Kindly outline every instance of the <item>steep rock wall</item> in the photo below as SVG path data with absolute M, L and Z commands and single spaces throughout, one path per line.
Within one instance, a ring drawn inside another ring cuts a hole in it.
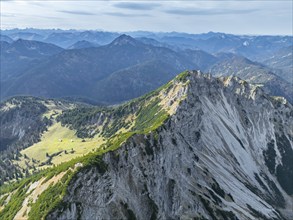
M 189 82 L 187 98 L 181 103 L 176 113 L 167 120 L 164 125 L 157 130 L 147 135 L 134 135 L 117 150 L 104 155 L 104 161 L 107 165 L 107 171 L 102 173 L 98 167 L 92 167 L 79 172 L 68 188 L 68 194 L 64 199 L 63 204 L 49 215 L 46 219 L 192 219 L 293 219 L 292 178 L 292 126 L 292 106 L 288 104 L 277 103 L 263 94 L 261 90 L 251 86 L 244 82 L 234 78 L 218 79 L 211 79 L 207 76 L 202 76 L 198 73 L 193 73 L 188 78 Z

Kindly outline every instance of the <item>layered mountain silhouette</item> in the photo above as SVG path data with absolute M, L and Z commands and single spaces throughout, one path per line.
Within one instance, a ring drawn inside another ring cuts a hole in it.
M 66 49 L 80 49 L 87 48 L 96 47 L 100 46 L 100 45 L 84 40 L 80 40 L 82 41 L 79 41 L 75 43 Z
M 179 54 L 167 48 L 153 46 L 144 44 L 127 35 L 122 35 L 108 45 L 95 48 L 89 48 L 77 50 L 67 50 L 55 55 L 22 74 L 18 78 L 6 83 L 2 92 L 2 96 L 24 95 L 31 95 L 49 97 L 76 96 L 85 96 L 100 101 L 113 102 L 109 98 L 118 90 L 114 86 L 104 88 L 107 83 L 119 83 L 119 77 L 126 79 L 132 76 L 138 76 L 130 80 L 126 80 L 126 84 L 120 85 L 127 88 L 131 85 L 129 92 L 132 95 L 114 99 L 121 101 L 141 95 L 165 83 L 176 75 L 180 71 L 190 68 L 198 68 L 195 64 Z M 155 75 L 161 80 L 154 80 L 150 77 Z M 157 68 L 149 63 L 155 63 Z M 146 68 L 146 66 L 152 66 L 152 69 Z M 162 66 L 158 65 L 162 62 Z M 145 76 L 141 77 L 142 73 Z M 135 73 L 137 75 L 130 75 Z
M 293 84 L 293 46 L 288 46 L 290 47 L 286 47 L 279 50 L 271 57 L 263 62 L 265 64 L 270 67 L 280 71 L 275 71 L 277 75 L 290 82 Z
M 13 39 L 5 35 L 0 34 L 0 40 L 1 42 L 4 41 L 8 43 L 14 42 L 13 41 Z
M 239 56 L 232 55 L 228 58 L 220 61 L 210 67 L 209 72 L 216 76 L 236 76 L 247 81 L 247 82 L 255 84 L 260 84 L 264 89 L 269 94 L 277 96 L 283 96 L 291 102 L 293 101 L 293 93 L 292 86 L 290 82 L 286 81 L 279 76 L 274 73 L 271 69 L 264 65 L 256 62 L 251 61 L 246 58 Z M 222 53 L 221 57 L 225 57 Z
M 1 41 L 1 99 L 17 95 L 29 95 L 53 98 L 58 97 L 67 97 L 82 100 L 92 100 L 97 103 L 112 104 L 122 102 L 142 95 L 166 83 L 178 73 L 187 69 L 198 69 L 219 76 L 235 75 L 252 83 L 262 84 L 270 95 L 283 96 L 292 102 L 292 92 L 290 80 L 290 47 L 277 51 L 282 46 L 279 42 L 282 38 L 283 46 L 288 44 L 289 37 L 243 37 L 218 33 L 210 33 L 202 35 L 193 35 L 173 33 L 163 35 L 147 33 L 136 33 L 137 39 L 125 34 L 119 36 L 107 45 L 97 47 L 97 42 L 104 44 L 113 38 L 118 34 L 109 32 L 89 32 L 53 32 L 44 37 L 44 42 L 25 40 L 20 39 L 14 42 Z M 245 54 L 250 57 L 256 47 L 261 47 L 262 53 L 269 57 L 275 50 L 275 55 L 269 59 L 263 56 L 264 64 L 250 60 L 238 54 Z M 46 41 L 51 42 L 64 46 L 70 44 L 69 49 L 65 50 Z M 12 36 L 31 36 L 26 33 L 18 34 L 13 32 Z M 280 65 L 285 62 L 289 64 L 282 69 Z M 268 47 L 271 42 L 276 42 L 273 47 Z M 273 59 L 278 59 L 279 65 Z M 144 34 L 148 37 L 140 37 Z M 288 56 L 284 55 L 285 51 Z
M 21 75 L 28 70 L 36 66 L 41 62 L 49 57 L 62 51 L 63 49 L 55 45 L 37 41 L 24 40 L 20 39 L 10 43 L 5 41 L 1 41 L 1 68 L 0 73 L 1 77 L 1 81 L 10 79 Z

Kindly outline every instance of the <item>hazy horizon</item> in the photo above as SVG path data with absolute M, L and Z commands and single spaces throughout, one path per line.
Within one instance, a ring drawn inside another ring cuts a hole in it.
M 1 30 L 12 29 L 17 28 L 21 29 L 28 28 L 45 29 L 80 30 L 100 30 L 112 32 L 130 32 L 135 31 L 164 32 L 175 32 L 197 34 L 211 32 L 229 33 L 237 35 L 292 35 L 293 28 L 292 17 L 292 1 L 246 1 L 242 0 L 232 1 L 57 1 L 7 1 L 1 1 Z
M 246 36 L 292 36 L 292 34 L 245 34 L 247 33 L 240 34 L 225 32 L 220 32 L 211 30 L 206 32 L 193 32 L 195 33 L 188 32 L 168 31 L 161 31 L 141 30 L 125 31 L 121 31 L 98 29 L 72 29 L 52 28 L 39 28 L 31 27 L 28 27 L 24 28 L 16 28 L 4 29 L 0 28 L 1 31 L 10 31 L 17 30 L 21 31 L 30 30 L 50 30 L 54 31 L 54 30 L 58 31 L 62 31 L 67 32 L 65 31 L 72 32 L 83 32 L 87 31 L 96 32 L 109 32 L 122 34 L 133 33 L 142 32 L 159 34 L 160 33 L 170 33 L 187 34 L 198 35 L 202 34 L 215 33 L 219 33 L 231 35 Z

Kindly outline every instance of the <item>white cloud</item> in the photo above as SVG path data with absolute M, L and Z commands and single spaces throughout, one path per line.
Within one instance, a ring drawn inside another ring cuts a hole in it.
M 128 31 L 139 30 L 162 31 L 175 31 L 195 33 L 215 31 L 239 34 L 243 33 L 250 34 L 283 34 L 292 35 L 292 1 L 246 1 L 242 0 L 234 1 L 129 1 L 52 1 L 49 0 L 45 1 L 1 1 L 1 28 L 20 28 L 33 27 L 37 28 L 90 29 L 101 29 L 113 31 Z

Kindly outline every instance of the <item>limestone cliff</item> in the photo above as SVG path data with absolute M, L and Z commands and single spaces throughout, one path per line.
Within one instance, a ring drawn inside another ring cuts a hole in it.
M 135 134 L 131 137 L 117 150 L 104 154 L 102 159 L 108 169 L 101 169 L 97 166 L 88 167 L 82 170 L 71 180 L 61 206 L 52 211 L 46 219 L 86 219 L 90 220 L 99 219 L 293 219 L 293 153 L 292 106 L 283 99 L 272 98 L 267 96 L 258 88 L 236 78 L 212 78 L 194 71 L 180 76 L 180 80 L 187 84 L 187 89 L 180 92 L 180 101 L 164 124 L 155 130 L 146 134 Z M 164 103 L 172 105 L 173 101 Z

